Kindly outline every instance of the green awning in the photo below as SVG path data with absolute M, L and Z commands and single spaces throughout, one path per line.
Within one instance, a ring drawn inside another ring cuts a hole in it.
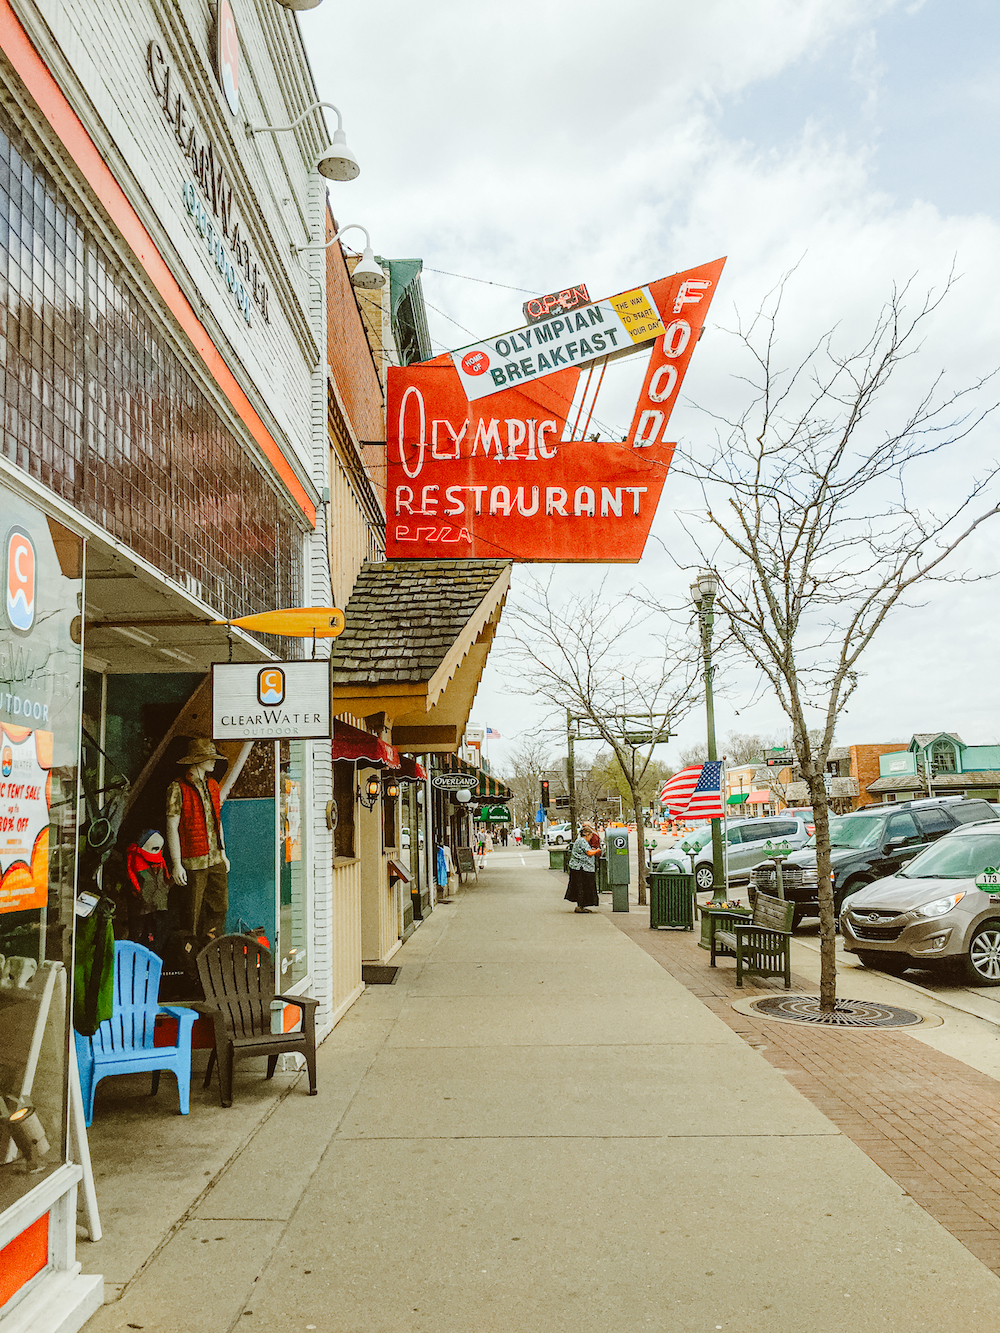
M 748 799 L 750 793 L 736 793 L 728 796 L 726 804 L 729 805 L 743 805 Z
M 489 823 L 507 823 L 511 821 L 511 813 L 506 805 L 486 805 L 481 808 L 479 816 L 480 822 Z

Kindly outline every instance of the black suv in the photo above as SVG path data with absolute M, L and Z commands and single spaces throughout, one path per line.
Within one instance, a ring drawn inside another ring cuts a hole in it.
M 953 797 L 868 806 L 846 815 L 830 817 L 831 860 L 835 911 L 838 917 L 845 897 L 877 880 L 891 875 L 929 844 L 960 825 L 999 819 L 997 812 L 984 800 Z M 813 837 L 810 847 L 789 856 L 782 864 L 784 897 L 795 904 L 794 926 L 804 917 L 819 915 L 815 841 Z M 749 897 L 753 900 L 757 891 L 773 894 L 777 891 L 774 862 L 768 862 L 753 869 Z

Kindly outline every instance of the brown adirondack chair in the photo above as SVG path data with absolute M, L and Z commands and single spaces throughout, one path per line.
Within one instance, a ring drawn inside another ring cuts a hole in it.
M 273 1076 L 279 1054 L 297 1052 L 306 1059 L 310 1084 L 309 1095 L 317 1095 L 315 1021 L 316 999 L 300 996 L 275 995 L 271 953 L 248 935 L 227 935 L 210 942 L 198 955 L 197 964 L 206 999 L 194 1007 L 214 1020 L 216 1045 L 210 1056 L 203 1087 L 209 1087 L 214 1065 L 218 1063 L 221 1102 L 224 1107 L 232 1106 L 233 1065 L 237 1059 L 262 1055 L 268 1058 L 267 1079 Z M 271 1029 L 271 1003 L 276 999 L 298 1007 L 302 1016 L 302 1031 L 273 1033 Z

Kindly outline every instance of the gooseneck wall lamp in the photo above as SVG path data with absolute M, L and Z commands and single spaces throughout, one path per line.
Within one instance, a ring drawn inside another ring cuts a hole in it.
M 361 230 L 364 234 L 366 243 L 360 260 L 351 275 L 351 282 L 354 287 L 369 290 L 379 289 L 385 285 L 385 273 L 375 260 L 370 242 L 370 236 L 367 229 L 360 224 L 345 224 L 329 241 L 311 243 L 304 246 L 296 247 L 297 253 L 327 249 L 347 231 L 353 229 Z
M 337 114 L 337 129 L 334 134 L 332 143 L 322 150 L 313 165 L 315 170 L 328 179 L 345 182 L 356 178 L 360 172 L 360 167 L 346 140 L 340 110 L 333 104 L 319 101 L 312 104 L 291 124 L 283 126 L 248 125 L 247 132 L 252 136 L 261 133 L 276 134 L 293 130 L 299 126 L 306 117 L 319 108 L 328 108 Z

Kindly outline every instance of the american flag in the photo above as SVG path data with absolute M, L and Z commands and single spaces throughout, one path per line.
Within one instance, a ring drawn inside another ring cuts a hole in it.
M 485 732 L 486 738 L 500 739 L 501 735 L 499 731 L 488 726 L 487 725 Z
M 660 793 L 660 800 L 667 805 L 672 815 L 678 817 L 709 819 L 724 817 L 724 812 L 721 788 L 723 765 L 721 761 L 712 761 L 704 764 L 691 766 L 676 774 L 667 781 Z

